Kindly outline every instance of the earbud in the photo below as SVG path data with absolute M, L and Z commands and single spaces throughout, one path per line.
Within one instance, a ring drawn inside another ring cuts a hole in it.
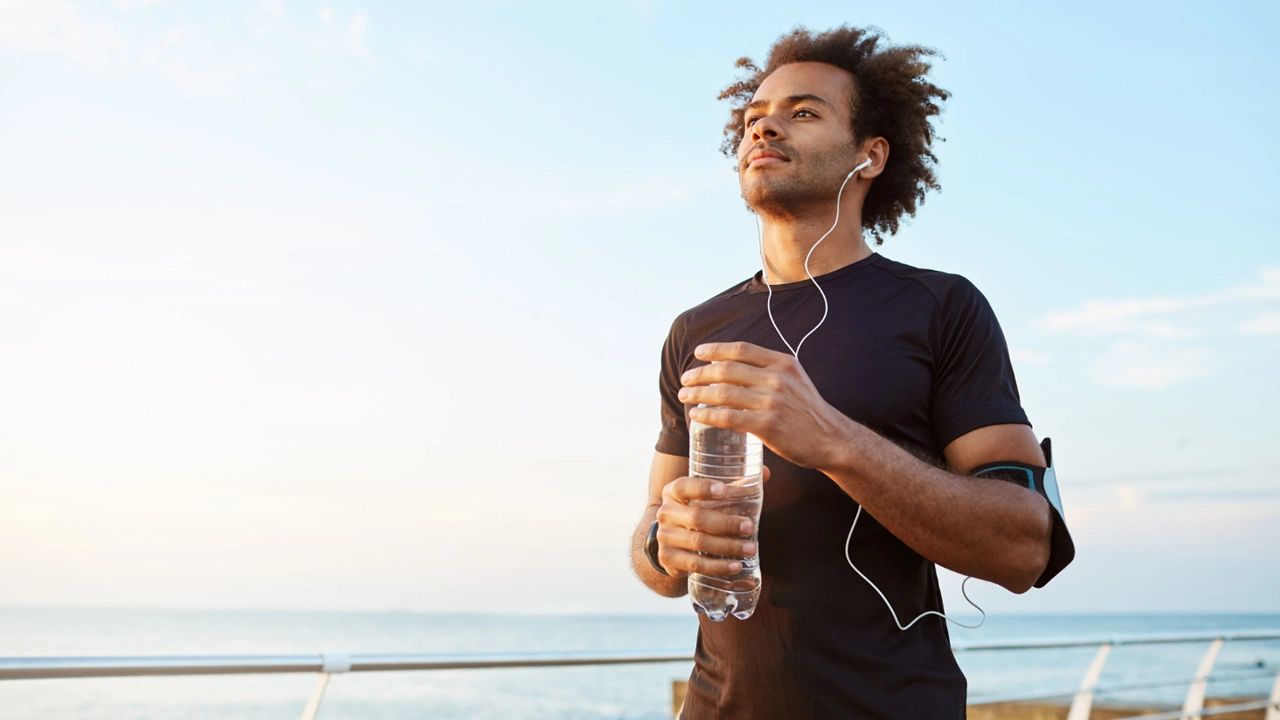
M 869 158 L 857 166 L 854 170 L 849 173 L 847 177 L 850 178 L 855 174 L 861 170 L 871 165 L 872 163 L 871 159 Z

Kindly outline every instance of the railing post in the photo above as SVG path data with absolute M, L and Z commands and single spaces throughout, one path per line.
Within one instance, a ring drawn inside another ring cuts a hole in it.
M 330 676 L 329 673 L 321 673 L 317 683 L 304 709 L 301 720 L 316 720 L 317 714 L 321 702 Z
M 1208 681 L 1217 657 L 1224 643 L 1222 637 L 1213 641 L 1201 661 L 1197 673 L 1188 690 L 1182 710 L 1182 717 L 1186 720 L 1200 720 L 1206 694 Z
M 1280 720 L 1280 673 L 1278 673 L 1269 698 L 1269 704 L 1266 709 L 1265 720 Z
M 1094 692 L 1102 670 L 1112 648 L 1112 643 L 1104 643 L 1100 647 L 1081 682 L 1080 688 L 1074 698 L 1066 720 L 1088 720 L 1091 710 Z
M 351 669 L 352 663 L 349 655 L 342 653 L 326 653 L 321 655 L 322 666 L 318 681 L 308 702 L 304 709 L 301 720 L 315 720 L 331 674 L 346 672 Z

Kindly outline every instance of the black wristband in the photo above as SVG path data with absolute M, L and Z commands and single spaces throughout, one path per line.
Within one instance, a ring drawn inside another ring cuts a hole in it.
M 657 536 L 659 524 L 656 520 L 651 524 L 644 547 L 645 554 L 653 568 L 658 572 L 665 576 L 669 576 L 669 573 L 659 564 L 658 557 L 659 546 Z

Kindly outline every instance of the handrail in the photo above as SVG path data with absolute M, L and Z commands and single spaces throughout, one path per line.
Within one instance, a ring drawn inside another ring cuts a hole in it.
M 1040 649 L 1083 647 L 1095 647 L 1105 644 L 1116 646 L 1125 645 L 1164 644 L 1201 642 L 1218 640 L 1231 641 L 1270 640 L 1280 639 L 1280 630 L 1248 630 L 1242 631 L 1203 633 L 1118 635 L 1071 638 L 1053 638 L 1007 641 L 989 641 L 952 644 L 953 652 L 964 652 L 998 650 Z
M 237 656 L 146 656 L 92 657 L 0 657 L 0 680 L 127 676 L 149 676 L 326 672 L 324 655 Z M 424 654 L 349 654 L 350 667 L 346 672 L 519 668 L 675 662 L 692 661 L 694 656 L 687 651 L 668 652 L 596 654 L 551 654 L 545 653 L 450 655 Z
M 285 673 L 325 672 L 324 656 L 318 654 L 298 655 L 36 657 L 0 657 L 0 680 L 90 677 Z M 693 654 L 687 651 L 655 651 L 600 654 L 578 653 L 434 654 L 350 654 L 350 672 L 414 670 L 482 669 L 680 662 L 693 661 Z M 1124 635 L 1086 638 L 1058 638 L 954 643 L 952 649 L 956 652 L 968 652 L 1090 647 L 1108 643 L 1114 645 L 1133 645 L 1200 642 L 1220 639 L 1232 641 L 1280 640 L 1280 630 L 1249 630 L 1211 633 Z
M 101 677 L 293 673 L 319 673 L 319 680 L 303 712 L 303 720 L 315 720 L 330 677 L 334 673 L 421 670 L 524 668 L 679 662 L 690 662 L 695 658 L 687 651 L 657 651 L 649 652 L 553 654 L 543 653 L 456 655 L 440 654 L 363 654 L 327 653 L 310 655 L 51 657 L 0 657 L 0 680 Z M 1268 720 L 1280 709 L 1280 676 L 1277 680 L 1272 699 L 1227 707 L 1202 708 L 1205 683 L 1214 680 L 1237 679 L 1210 674 L 1218 650 L 1225 641 L 1280 640 L 1280 630 L 1252 630 L 1231 632 L 1127 635 L 1087 638 L 1065 638 L 957 643 L 952 646 L 954 652 L 1100 647 L 1081 687 L 1076 692 L 977 698 L 968 704 L 975 705 L 1075 696 L 1069 716 L 1087 717 L 1094 695 L 1127 687 L 1096 688 L 1097 677 L 1112 646 L 1131 645 L 1212 642 L 1211 650 L 1202 661 L 1182 712 L 1145 716 L 1147 720 L 1197 719 L 1236 710 L 1268 708 Z
M 997 695 L 984 695 L 969 698 L 968 705 L 973 706 L 1018 702 L 1026 702 L 1070 698 L 1077 693 L 1078 689 L 1069 689 L 1057 692 L 1015 693 Z M 1153 689 L 1186 685 L 1188 681 L 1184 678 L 1170 679 L 1101 686 L 1094 688 L 1095 695 L 1105 695 L 1144 689 Z M 1226 674 L 1214 675 L 1207 677 L 1208 682 L 1231 682 L 1235 681 L 1273 678 L 1276 673 L 1272 670 L 1253 670 Z

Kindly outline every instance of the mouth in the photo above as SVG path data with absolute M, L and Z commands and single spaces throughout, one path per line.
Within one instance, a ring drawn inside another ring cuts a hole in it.
M 789 158 L 778 150 L 767 147 L 754 149 L 747 157 L 745 167 L 746 169 L 757 168 L 762 168 L 789 162 Z

